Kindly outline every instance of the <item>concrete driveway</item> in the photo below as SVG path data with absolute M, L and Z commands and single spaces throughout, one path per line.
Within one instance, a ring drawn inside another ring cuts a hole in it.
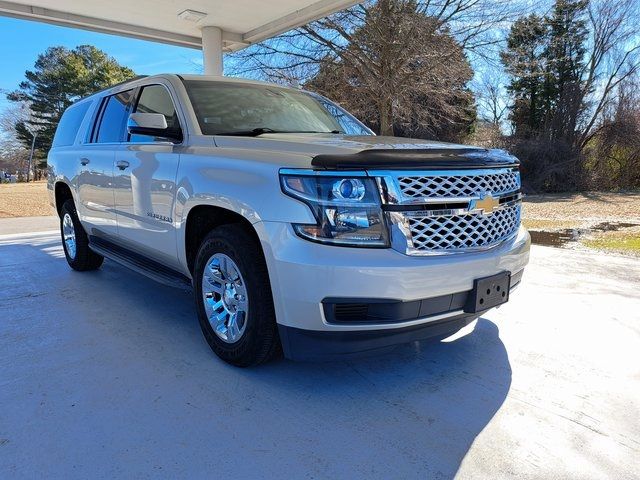
M 534 246 L 531 264 L 510 303 L 490 313 L 447 342 L 405 345 L 384 356 L 338 363 L 302 364 L 281 360 L 250 370 L 233 368 L 217 360 L 201 336 L 189 293 L 158 285 L 107 260 L 99 272 L 75 273 L 66 266 L 57 233 L 42 233 L 35 221 L 29 234 L 0 235 L 0 478 L 332 478 L 529 478 L 632 479 L 640 472 L 640 260 Z

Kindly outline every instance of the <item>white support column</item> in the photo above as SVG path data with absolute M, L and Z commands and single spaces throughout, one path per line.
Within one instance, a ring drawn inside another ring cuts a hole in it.
M 204 67 L 204 75 L 223 75 L 223 50 L 222 31 L 220 28 L 213 26 L 205 26 L 201 28 L 202 36 L 202 44 Z

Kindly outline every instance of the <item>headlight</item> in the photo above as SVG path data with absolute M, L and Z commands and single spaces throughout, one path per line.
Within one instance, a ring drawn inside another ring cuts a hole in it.
M 371 247 L 388 247 L 388 235 L 381 207 L 379 194 L 374 179 L 366 177 L 349 177 L 281 174 L 281 183 L 284 193 L 306 203 L 311 209 L 318 223 L 312 225 L 298 224 L 293 225 L 295 232 L 305 239 L 323 243 L 346 246 Z

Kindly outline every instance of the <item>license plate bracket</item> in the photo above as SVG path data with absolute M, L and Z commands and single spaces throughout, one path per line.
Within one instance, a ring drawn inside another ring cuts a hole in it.
M 505 303 L 509 300 L 509 296 L 511 273 L 507 271 L 494 275 L 474 280 L 474 285 L 473 289 L 468 296 L 465 308 L 465 312 L 470 313 L 476 313 L 481 312 Z

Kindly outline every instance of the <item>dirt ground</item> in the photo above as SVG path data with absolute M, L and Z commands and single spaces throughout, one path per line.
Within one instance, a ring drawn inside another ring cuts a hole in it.
M 640 224 L 640 192 L 624 193 L 594 193 L 566 194 L 529 195 L 524 198 L 524 220 L 534 226 L 539 226 L 544 229 L 559 228 L 570 228 L 575 225 L 592 222 L 609 221 L 627 221 Z M 54 214 L 49 204 L 46 188 L 46 181 L 28 183 L 0 184 L 0 218 L 49 215 Z
M 53 215 L 54 212 L 49 203 L 45 180 L 31 183 L 4 183 L 0 184 L 0 218 L 8 218 L 30 216 L 40 216 Z
M 542 228 L 570 228 L 575 225 L 579 225 L 605 221 L 620 221 L 640 224 L 640 192 L 624 193 L 606 193 L 589 192 L 577 194 L 562 194 L 530 195 L 525 197 L 524 204 L 524 219 L 533 226 L 539 222 Z
M 529 229 L 534 243 L 545 245 L 583 249 L 587 248 L 605 252 L 640 257 L 640 192 L 618 193 L 608 193 L 589 192 L 577 194 L 562 194 L 534 195 L 525 197 L 524 206 L 523 223 Z

